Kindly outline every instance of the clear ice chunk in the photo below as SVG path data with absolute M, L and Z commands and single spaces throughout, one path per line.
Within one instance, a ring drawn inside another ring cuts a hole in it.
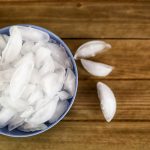
M 2 52 L 2 62 L 5 63 L 9 63 L 13 61 L 17 58 L 20 53 L 22 46 L 22 39 L 21 34 L 19 30 L 16 26 L 9 28 L 13 31 L 12 32 L 9 39 L 7 44 L 5 48 Z
M 63 113 L 64 115 L 64 113 L 67 109 L 69 105 L 69 103 L 66 99 L 66 101 L 59 101 L 57 106 L 55 112 L 49 121 L 51 123 L 52 123 L 58 120 Z
M 42 41 L 46 42 L 50 40 L 50 38 L 49 34 L 43 31 L 36 29 L 32 27 L 18 26 L 19 29 L 21 33 L 22 37 L 23 40 L 26 41 L 37 42 Z
M 70 93 L 71 96 L 73 96 L 75 91 L 75 80 L 76 78 L 73 72 L 70 68 L 67 69 L 66 78 L 64 84 L 64 90 L 65 90 Z

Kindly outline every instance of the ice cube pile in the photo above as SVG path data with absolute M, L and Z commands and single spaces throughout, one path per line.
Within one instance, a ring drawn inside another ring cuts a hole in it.
M 63 46 L 59 45 L 53 40 L 50 37 L 47 33 L 31 27 L 19 26 L 12 26 L 9 31 L 10 36 L 3 34 L 0 35 L 0 129 L 8 125 L 8 130 L 11 131 L 17 128 L 18 129 L 27 132 L 39 130 L 43 130 L 47 128 L 46 122 L 54 123 L 67 109 L 69 104 L 68 100 L 74 95 L 75 89 L 75 76 L 72 70 L 73 68 L 72 63 L 70 58 L 67 54 Z

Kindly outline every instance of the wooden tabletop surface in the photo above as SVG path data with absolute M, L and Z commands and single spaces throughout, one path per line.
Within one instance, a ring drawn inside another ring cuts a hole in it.
M 25 23 L 39 25 L 52 31 L 64 39 L 70 48 L 73 54 L 80 45 L 87 41 L 98 39 L 106 41 L 112 45 L 112 49 L 91 59 L 111 65 L 115 67 L 114 71 L 107 78 L 99 78 L 91 76 L 83 69 L 79 61 L 77 61 L 79 76 L 79 84 L 77 96 L 74 104 L 67 116 L 57 125 L 53 128 L 42 134 L 28 138 L 12 138 L 4 136 L 0 136 L 0 150 L 70 150 L 150 150 L 150 0 L 88 0 L 84 1 L 76 0 L 59 0 L 55 1 L 45 0 L 0 0 L 0 27 L 14 24 Z M 114 119 L 111 123 L 106 123 L 99 107 L 99 101 L 97 97 L 96 84 L 98 81 L 102 81 L 112 88 L 117 98 L 117 112 Z

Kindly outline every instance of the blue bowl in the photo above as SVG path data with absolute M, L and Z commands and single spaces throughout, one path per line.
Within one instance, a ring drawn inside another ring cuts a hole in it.
M 33 25 L 27 24 L 19 24 L 19 26 L 29 26 L 34 28 L 45 32 L 49 34 L 50 38 L 56 42 L 58 44 L 63 46 L 66 51 L 68 55 L 71 59 L 73 66 L 73 71 L 76 77 L 76 86 L 74 96 L 70 99 L 68 100 L 69 104 L 69 105 L 66 111 L 61 116 L 58 120 L 53 123 L 47 123 L 45 124 L 49 127 L 46 130 L 30 132 L 26 132 L 20 131 L 18 129 L 12 130 L 14 131 L 9 131 L 7 126 L 3 128 L 0 129 L 0 134 L 12 137 L 27 137 L 34 136 L 38 134 L 42 133 L 53 127 L 65 117 L 65 116 L 69 111 L 72 106 L 72 105 L 74 102 L 76 96 L 78 84 L 78 73 L 76 63 L 74 60 L 73 56 L 69 48 L 68 47 L 58 36 L 51 32 L 41 27 Z M 12 26 L 10 26 L 0 29 L 0 34 L 5 34 L 9 35 L 9 28 Z

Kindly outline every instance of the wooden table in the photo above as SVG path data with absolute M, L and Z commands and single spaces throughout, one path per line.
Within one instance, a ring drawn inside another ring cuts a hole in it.
M 97 39 L 104 40 L 112 45 L 112 49 L 101 55 L 95 56 L 94 60 L 115 66 L 115 69 L 112 74 L 105 78 L 99 78 L 91 76 L 83 69 L 79 61 L 77 61 L 79 76 L 79 84 L 77 96 L 74 104 L 67 116 L 58 125 L 46 132 L 37 136 L 28 138 L 11 138 L 4 136 L 0 136 L 0 150 L 56 150 L 140 150 L 150 150 L 150 1 L 146 0 L 88 0 L 84 1 L 74 0 L 69 1 L 65 0 L 49 1 L 51 0 L 0 0 L 0 27 L 21 23 L 28 23 L 42 26 L 54 32 L 64 39 L 74 54 L 79 45 L 87 41 Z M 117 112 L 114 120 L 110 123 L 106 123 L 99 108 L 99 103 L 96 91 L 96 84 L 99 80 L 109 85 L 113 90 L 117 99 Z

